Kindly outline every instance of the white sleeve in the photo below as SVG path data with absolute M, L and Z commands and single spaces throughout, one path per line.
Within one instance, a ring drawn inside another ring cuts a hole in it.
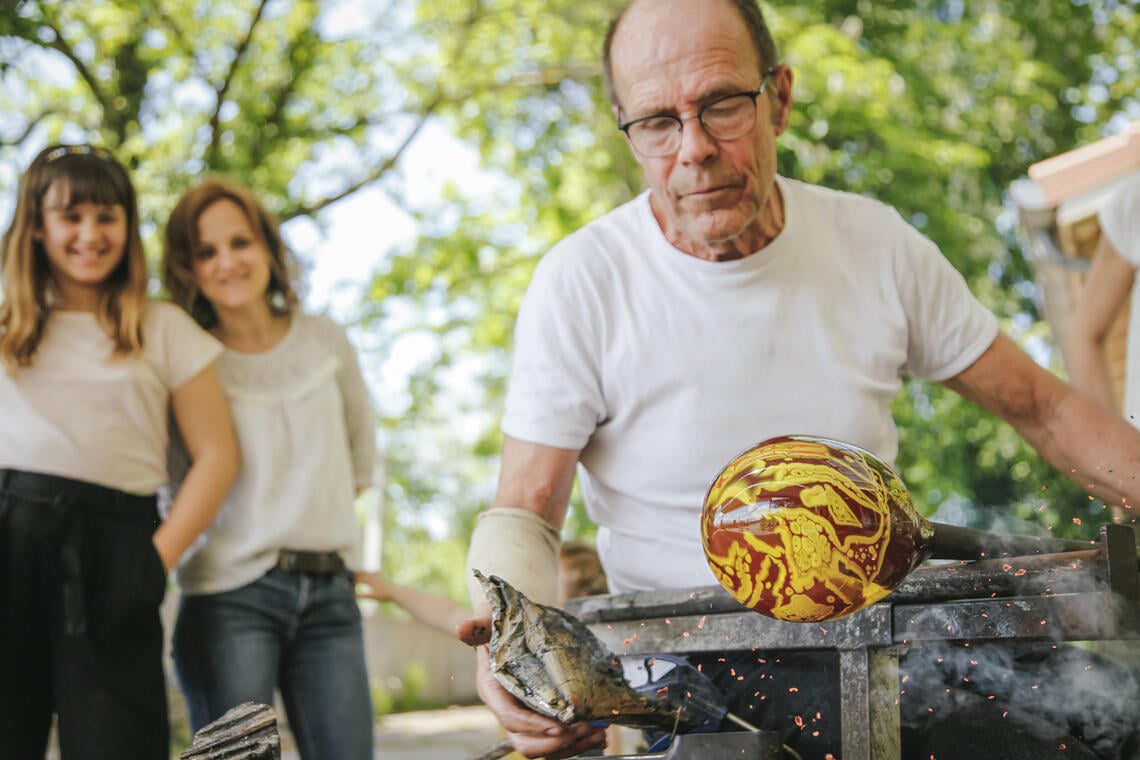
M 348 433 L 354 478 L 354 485 L 359 488 L 372 487 L 374 479 L 376 423 L 374 407 L 359 362 L 358 355 L 344 328 L 333 323 L 336 333 L 336 351 L 339 361 L 336 379 L 343 400 L 346 428 Z
M 1099 221 L 1102 232 L 1120 255 L 1134 267 L 1140 267 L 1140 172 L 1116 191 L 1099 213 Z
M 221 343 L 203 329 L 182 309 L 170 303 L 156 302 L 147 305 L 147 310 L 144 316 L 144 353 L 166 386 L 174 391 L 196 376 L 220 357 L 224 349 Z
M 512 367 L 502 426 L 503 432 L 521 440 L 566 449 L 581 449 L 607 416 L 600 378 L 601 320 L 606 309 L 584 268 L 574 266 L 580 237 L 572 236 L 552 249 L 538 264 L 516 320 Z
M 999 330 L 997 317 L 973 295 L 963 277 L 946 258 L 935 244 L 905 222 L 892 210 L 898 223 L 903 225 L 901 244 L 895 251 L 895 271 L 901 303 L 906 314 L 909 333 L 907 358 L 902 371 L 916 377 L 933 381 L 942 381 L 951 378 L 968 368 L 985 352 L 997 337 Z

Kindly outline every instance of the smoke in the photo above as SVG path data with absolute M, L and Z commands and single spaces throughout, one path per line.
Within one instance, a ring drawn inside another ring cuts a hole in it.
M 1026 644 L 940 642 L 916 646 L 901 660 L 902 696 L 899 712 L 905 728 L 916 734 L 932 733 L 931 745 L 949 742 L 999 742 L 1003 749 L 1017 732 L 1023 736 L 1016 749 L 1030 759 L 1038 751 L 1066 749 L 1081 756 L 1072 738 L 1078 739 L 1103 760 L 1135 760 L 1140 757 L 1140 673 L 1122 663 L 1075 645 L 1043 643 Z M 951 734 L 939 727 L 956 726 L 968 736 Z

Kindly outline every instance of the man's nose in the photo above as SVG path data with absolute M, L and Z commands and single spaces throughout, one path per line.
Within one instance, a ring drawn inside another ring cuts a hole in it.
M 684 163 L 703 163 L 713 157 L 719 150 L 719 145 L 716 139 L 710 135 L 698 117 L 691 117 L 683 121 L 680 147 L 678 151 L 678 160 Z

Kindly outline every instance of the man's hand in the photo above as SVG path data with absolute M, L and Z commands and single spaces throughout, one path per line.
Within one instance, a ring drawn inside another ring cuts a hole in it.
M 527 758 L 545 757 L 551 760 L 576 756 L 586 751 L 605 747 L 605 729 L 586 723 L 578 723 L 567 726 L 527 708 L 501 686 L 491 671 L 489 646 L 491 623 L 489 617 L 463 621 L 456 629 L 461 641 L 476 648 L 477 660 L 476 686 L 478 695 L 503 726 L 513 747 Z

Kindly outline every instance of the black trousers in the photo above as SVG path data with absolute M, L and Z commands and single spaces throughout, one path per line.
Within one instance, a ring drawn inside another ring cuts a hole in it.
M 163 660 L 163 631 L 158 610 L 166 589 L 166 574 L 151 539 L 159 521 L 155 498 L 129 494 L 85 482 L 27 472 L 0 469 L 0 754 L 7 760 L 43 760 L 54 713 L 58 718 L 58 733 L 62 760 L 169 760 L 169 730 Z
M 1130 668 L 1072 646 L 1045 644 L 1019 645 L 968 645 L 947 643 L 913 648 L 900 662 L 900 711 L 903 759 L 972 760 L 997 757 L 1006 760 L 1140 760 L 1140 674 Z M 807 760 L 841 757 L 840 687 L 838 657 L 836 652 L 797 651 L 793 652 L 733 652 L 689 657 L 726 697 L 730 711 L 762 729 L 776 731 Z M 740 730 L 725 720 L 721 730 Z

